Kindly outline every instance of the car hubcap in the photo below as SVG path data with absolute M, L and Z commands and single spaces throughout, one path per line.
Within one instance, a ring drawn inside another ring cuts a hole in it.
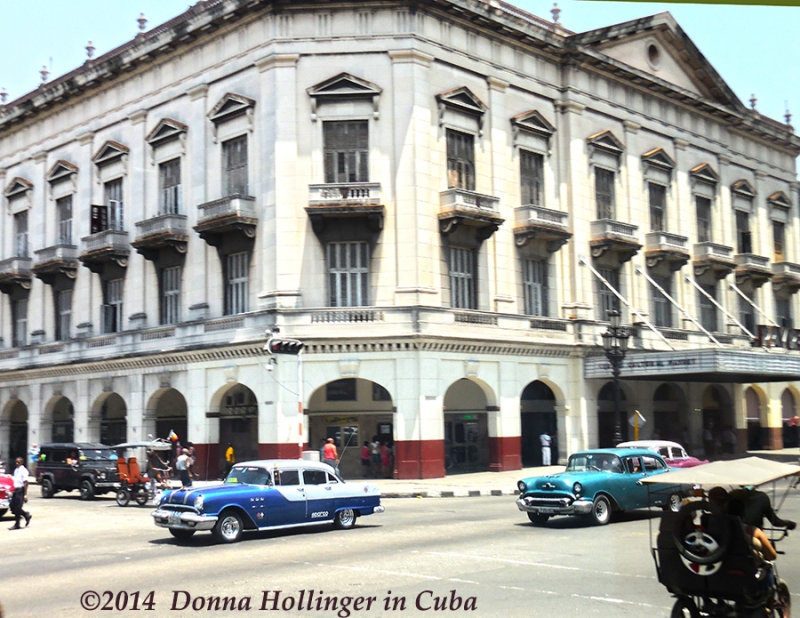
M 607 515 L 607 507 L 605 501 L 599 501 L 595 506 L 595 513 L 597 520 L 604 521 Z
M 222 524 L 221 529 L 223 536 L 227 539 L 234 539 L 238 536 L 240 528 L 239 523 L 237 519 L 232 517 L 228 517 L 223 520 Z
M 344 526 L 349 526 L 353 524 L 354 518 L 354 514 L 351 509 L 347 509 L 340 512 L 340 523 Z

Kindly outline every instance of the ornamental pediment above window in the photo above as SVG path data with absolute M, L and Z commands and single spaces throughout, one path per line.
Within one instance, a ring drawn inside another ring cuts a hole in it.
M 719 182 L 719 177 L 718 175 L 709 163 L 701 163 L 690 170 L 689 175 L 693 183 L 701 182 L 707 184 L 715 185 Z
M 99 167 L 113 162 L 122 161 L 126 158 L 129 153 L 129 147 L 112 140 L 108 140 L 99 149 L 92 159 L 93 163 Z
M 183 137 L 188 129 L 187 125 L 170 118 L 163 118 L 157 124 L 151 132 L 147 135 L 146 140 L 151 147 L 156 147 L 169 141 Z
M 439 93 L 435 97 L 437 101 L 439 116 L 439 127 L 447 125 L 455 128 L 467 130 L 482 134 L 483 118 L 488 108 L 468 87 L 460 87 Z
M 667 153 L 663 147 L 656 147 L 641 155 L 643 174 L 646 181 L 664 185 L 669 185 L 675 165 L 674 161 Z
M 29 191 L 33 188 L 33 184 L 25 178 L 19 177 L 14 177 L 5 188 L 4 195 L 9 200 L 24 196 Z
M 77 174 L 78 170 L 77 166 L 64 160 L 57 160 L 47 173 L 46 178 L 48 183 L 53 184 L 73 178 Z
M 624 144 L 615 136 L 611 130 L 608 129 L 592 135 L 587 138 L 587 143 L 590 147 L 605 151 L 618 156 L 621 155 L 624 150 Z
M 251 115 L 256 101 L 242 95 L 228 92 L 214 105 L 207 117 L 215 124 L 226 121 L 242 114 L 246 114 Z
M 532 148 L 540 151 L 549 153 L 550 140 L 556 129 L 541 113 L 535 110 L 526 111 L 511 118 L 513 140 L 514 146 Z
M 306 91 L 311 100 L 312 122 L 317 119 L 318 108 L 322 104 L 358 100 L 367 100 L 371 105 L 372 114 L 375 119 L 379 118 L 378 105 L 382 89 L 373 83 L 344 72 L 308 88 Z
M 10 212 L 14 214 L 29 209 L 32 203 L 32 192 L 33 184 L 25 178 L 19 177 L 14 177 L 5 188 L 4 193 L 7 203 Z
M 792 203 L 788 196 L 782 191 L 777 191 L 768 196 L 767 201 L 770 206 L 773 207 L 785 210 L 791 209 Z
M 620 158 L 624 150 L 624 144 L 614 135 L 612 131 L 607 129 L 592 135 L 587 138 L 587 142 L 590 152 L 590 164 L 615 169 L 619 166 Z
M 745 198 L 753 198 L 755 195 L 755 191 L 752 185 L 748 180 L 744 179 L 740 179 L 731 184 L 731 192 L 736 194 Z

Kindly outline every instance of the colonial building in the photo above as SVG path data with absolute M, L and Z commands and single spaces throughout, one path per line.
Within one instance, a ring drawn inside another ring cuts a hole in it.
M 800 225 L 795 164 L 800 144 L 791 127 L 742 104 L 668 13 L 579 34 L 495 0 L 292 2 L 269 0 L 210 0 L 0 107 L 0 336 L 0 454 L 13 457 L 42 442 L 61 440 L 119 442 L 175 433 L 197 445 L 201 469 L 214 476 L 228 441 L 239 458 L 294 456 L 331 435 L 344 451 L 343 474 L 360 474 L 360 445 L 376 436 L 394 449 L 393 471 L 401 479 L 439 476 L 455 471 L 512 469 L 540 462 L 539 434 L 552 433 L 556 456 L 634 436 L 627 419 L 641 418 L 640 436 L 681 439 L 694 452 L 736 449 L 797 444 L 790 420 L 798 414 L 800 369 L 794 295 L 800 287 Z M 630 335 L 615 399 L 611 367 L 602 350 L 610 310 L 619 310 Z M 300 356 L 264 353 L 273 330 L 305 344 Z

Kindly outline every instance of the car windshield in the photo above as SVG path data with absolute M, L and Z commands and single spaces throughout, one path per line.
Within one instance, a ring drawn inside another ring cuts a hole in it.
M 604 471 L 618 473 L 622 473 L 623 469 L 621 461 L 616 455 L 604 453 L 584 453 L 572 455 L 569 459 L 566 471 Z
M 117 459 L 116 452 L 112 449 L 80 449 L 79 459 L 93 461 L 105 461 Z
M 263 468 L 252 466 L 234 466 L 225 480 L 225 484 L 241 484 L 270 485 L 270 476 L 268 471 Z

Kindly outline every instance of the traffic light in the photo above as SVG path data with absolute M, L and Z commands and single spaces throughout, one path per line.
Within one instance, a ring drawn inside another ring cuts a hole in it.
M 269 354 L 289 354 L 296 355 L 300 353 L 304 346 L 304 344 L 300 341 L 295 339 L 285 338 L 271 337 L 267 342 L 265 349 Z

